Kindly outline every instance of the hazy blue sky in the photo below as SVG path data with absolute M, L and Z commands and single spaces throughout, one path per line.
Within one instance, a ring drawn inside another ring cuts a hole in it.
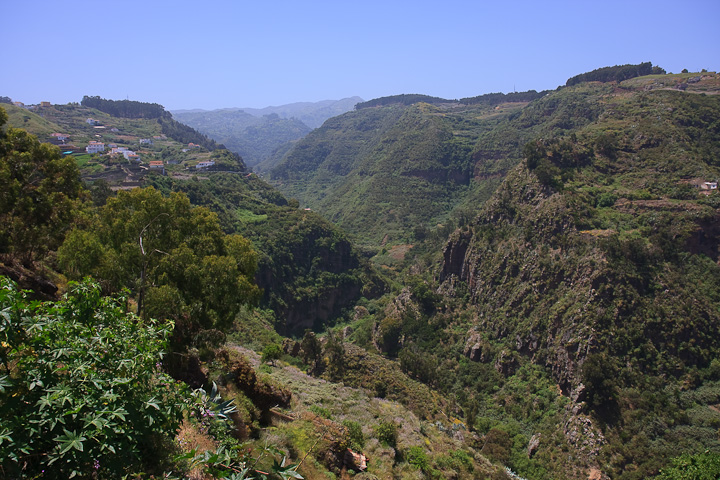
M 0 0 L 0 12 L 3 49 L 0 94 L 27 103 L 51 102 L 56 103 L 79 102 L 84 95 L 162 103 L 167 109 L 241 107 L 255 107 L 358 96 L 368 99 L 403 93 L 419 93 L 448 98 L 460 98 L 484 93 L 550 89 L 562 84 L 571 76 L 604 66 L 649 61 L 670 71 L 720 70 L 720 0 L 586 1 L 472 1 L 466 0 L 416 1 L 328 1 L 218 0 L 73 1 Z

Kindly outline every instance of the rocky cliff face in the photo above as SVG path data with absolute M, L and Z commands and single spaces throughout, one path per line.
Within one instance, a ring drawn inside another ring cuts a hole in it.
M 578 368 L 597 340 L 593 332 L 593 325 L 598 314 L 608 309 L 611 297 L 599 297 L 596 288 L 609 273 L 603 253 L 578 231 L 564 196 L 543 187 L 526 169 L 518 169 L 511 174 L 484 211 L 468 229 L 456 232 L 445 248 L 440 278 L 444 291 L 453 291 L 452 284 L 459 280 L 466 285 L 477 319 L 477 329 L 483 333 L 469 334 L 465 353 L 473 360 L 482 359 L 481 338 L 504 344 L 509 350 L 549 366 L 561 387 L 568 392 L 579 383 Z M 485 358 L 507 373 L 513 371 L 510 355 L 507 351 L 502 358 Z

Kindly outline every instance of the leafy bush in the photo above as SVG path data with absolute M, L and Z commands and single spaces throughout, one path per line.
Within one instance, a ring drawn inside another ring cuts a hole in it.
M 674 459 L 671 467 L 662 469 L 660 475 L 656 478 L 660 480 L 715 480 L 720 478 L 720 454 L 711 452 L 704 452 L 706 453 L 692 455 L 686 454 Z
M 102 298 L 99 285 L 90 281 L 70 284 L 70 291 L 59 303 L 26 303 L 24 296 L 8 279 L 0 278 L 0 338 L 4 365 L 0 369 L 0 465 L 7 478 L 31 477 L 43 474 L 52 478 L 90 477 L 119 478 L 135 472 L 161 470 L 160 460 L 167 458 L 167 446 L 181 422 L 185 405 L 191 398 L 187 389 L 160 372 L 161 353 L 172 326 L 151 320 L 143 322 L 136 316 L 125 312 L 126 297 Z
M 429 466 L 429 462 L 428 457 L 424 449 L 420 446 L 414 446 L 409 448 L 405 454 L 405 457 L 408 463 L 418 468 L 424 472 L 428 470 Z
M 349 420 L 344 420 L 343 425 L 347 428 L 350 444 L 350 448 L 357 450 L 361 450 L 364 446 L 365 440 L 361 425 L 360 423 L 355 421 Z
M 274 367 L 276 361 L 282 357 L 283 351 L 280 345 L 276 344 L 270 344 L 265 347 L 262 352 L 262 357 L 261 361 L 264 363 L 270 362 Z
M 396 423 L 389 421 L 381 421 L 375 428 L 375 432 L 376 436 L 380 442 L 394 448 L 396 447 L 398 435 L 398 426 Z
M 617 196 L 610 192 L 606 192 L 601 194 L 597 201 L 597 207 L 610 207 L 614 205 L 617 200 Z

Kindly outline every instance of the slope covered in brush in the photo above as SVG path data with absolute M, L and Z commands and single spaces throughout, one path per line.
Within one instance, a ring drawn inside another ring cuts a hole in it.
M 272 182 L 287 195 L 316 210 L 369 245 L 411 242 L 422 239 L 412 233 L 426 231 L 448 220 L 454 212 L 476 209 L 497 186 L 508 170 L 520 161 L 523 145 L 531 139 L 558 129 L 567 129 L 593 121 L 599 112 L 596 98 L 587 92 L 567 90 L 548 95 L 532 91 L 515 94 L 492 94 L 455 101 L 416 95 L 389 97 L 359 104 L 357 110 L 330 120 L 295 145 L 271 173 Z
M 720 283 L 718 279 L 720 199 L 713 184 L 720 175 L 720 97 L 664 88 L 655 79 L 642 77 L 614 86 L 582 84 L 564 90 L 593 99 L 587 121 L 559 117 L 555 127 L 523 148 L 524 162 L 516 167 L 470 225 L 454 234 L 445 249 L 439 277 L 441 293 L 461 300 L 468 323 L 462 351 L 470 361 L 489 364 L 509 376 L 528 363 L 542 365 L 572 403 L 574 413 L 591 418 L 583 439 L 565 425 L 564 434 L 589 468 L 598 468 L 615 478 L 643 478 L 658 471 L 665 459 L 682 452 L 720 451 L 713 425 L 720 423 L 720 414 L 710 408 L 720 400 L 718 381 Z M 706 91 L 718 90 L 718 77 L 708 74 L 697 86 Z M 539 453 L 557 447 L 540 442 Z M 543 102 L 562 102 L 550 95 Z

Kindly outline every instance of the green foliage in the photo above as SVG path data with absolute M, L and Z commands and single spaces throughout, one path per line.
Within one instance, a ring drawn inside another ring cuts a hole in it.
M 345 420 L 341 423 L 347 428 L 350 444 L 350 448 L 357 451 L 361 451 L 364 447 L 365 443 L 365 438 L 362 430 L 362 426 L 359 422 L 351 420 Z
M 482 453 L 497 462 L 505 464 L 507 463 L 510 457 L 512 442 L 510 435 L 506 432 L 497 428 L 492 428 L 485 436 L 484 441 L 484 445 L 481 450 Z
M 301 357 L 304 363 L 309 366 L 309 374 L 318 375 L 323 372 L 324 366 L 322 359 L 322 354 L 323 350 L 322 345 L 313 331 L 306 330 L 301 343 Z
M 205 474 L 215 478 L 226 478 L 230 480 L 280 480 L 301 479 L 305 478 L 297 472 L 299 465 L 291 464 L 279 449 L 271 445 L 266 445 L 260 453 L 257 458 L 252 458 L 245 449 L 239 447 L 231 448 L 220 447 L 214 451 L 207 451 L 199 453 L 195 450 L 177 457 L 178 462 L 184 460 L 188 462 L 188 467 L 192 469 L 199 469 Z M 257 470 L 258 462 L 266 457 L 270 457 L 273 461 L 270 473 Z M 282 460 L 278 462 L 277 458 L 282 456 Z
M 257 263 L 256 255 L 249 241 L 237 235 L 225 235 L 220 228 L 216 215 L 201 207 L 192 208 L 186 196 L 174 193 L 167 199 L 151 188 L 121 192 L 100 209 L 90 228 L 86 230 L 75 229 L 58 251 L 58 261 L 71 279 L 90 274 L 102 281 L 107 290 L 116 291 L 127 286 L 138 296 L 138 311 L 145 317 L 170 318 L 176 320 L 176 343 L 199 342 L 194 336 L 201 330 L 225 330 L 232 324 L 241 304 L 253 301 L 258 295 L 258 289 L 252 282 Z
M 39 142 L 37 138 L 24 131 L 13 128 L 4 128 L 7 118 L 5 111 L 0 107 L 0 253 L 11 253 L 26 262 L 57 248 L 62 241 L 76 214 L 83 191 L 77 166 L 72 158 L 61 156 L 57 147 Z
M 424 472 L 428 471 L 430 466 L 430 462 L 428 456 L 423 447 L 419 446 L 414 446 L 409 448 L 405 453 L 404 451 L 404 457 L 407 462 L 412 465 Z
M 101 296 L 99 285 L 88 281 L 71 285 L 69 294 L 58 303 L 28 303 L 9 281 L 2 279 L 0 290 L 0 333 L 4 366 L 0 396 L 0 455 L 3 472 L 11 478 L 45 474 L 51 478 L 91 477 L 116 478 L 142 471 L 157 471 L 167 457 L 168 442 L 174 437 L 189 399 L 188 390 L 160 372 L 161 355 L 172 326 L 151 320 L 145 321 L 125 312 L 126 297 L 110 298 Z
M 398 426 L 395 422 L 391 421 L 381 421 L 375 428 L 375 434 L 378 440 L 382 443 L 393 448 L 395 448 L 397 444 L 398 434 Z
M 270 344 L 265 347 L 262 352 L 262 356 L 261 361 L 264 363 L 271 362 L 274 367 L 276 362 L 283 356 L 283 351 L 281 346 L 277 344 Z
M 613 81 L 618 82 L 640 76 L 654 74 L 665 73 L 664 70 L 658 67 L 653 67 L 651 62 L 646 62 L 636 65 L 629 64 L 617 66 L 600 68 L 589 72 L 574 76 L 567 80 L 566 85 L 571 86 L 579 83 L 592 81 L 607 82 Z
M 93 108 L 117 117 L 130 118 L 148 118 L 152 119 L 164 117 L 171 117 L 170 113 L 165 111 L 163 106 L 159 104 L 125 100 L 107 100 L 97 96 L 84 96 L 81 102 L 82 106 Z
M 217 173 L 204 182 L 178 181 L 158 176 L 154 183 L 162 192 L 184 191 L 193 204 L 206 206 L 217 212 L 222 228 L 227 232 L 237 232 L 251 240 L 259 255 L 257 279 L 258 286 L 263 289 L 262 306 L 275 312 L 277 321 L 276 327 L 281 333 L 299 335 L 308 327 L 319 329 L 337 317 L 361 295 L 374 296 L 384 287 L 382 281 L 361 258 L 345 234 L 315 213 L 290 207 L 286 199 L 270 186 L 253 175 L 249 177 Z
M 603 411 L 613 407 L 617 401 L 618 395 L 618 387 L 617 383 L 618 371 L 614 361 L 605 354 L 590 354 L 585 360 L 582 366 L 581 378 L 586 388 L 589 403 L 597 409 Z
M 407 106 L 422 102 L 430 104 L 439 103 L 449 103 L 454 101 L 432 96 L 417 94 L 402 94 L 378 98 L 363 102 L 357 103 L 355 109 L 357 110 L 374 107 L 398 104 Z
M 345 370 L 345 354 L 344 339 L 342 331 L 335 331 L 329 330 L 327 335 L 323 353 L 325 358 L 326 366 L 326 370 L 331 380 L 336 381 L 342 378 Z
M 654 478 L 660 480 L 717 480 L 720 476 L 720 453 L 707 451 L 699 454 L 685 454 L 672 460 L 670 466 L 662 469 L 660 475 Z

